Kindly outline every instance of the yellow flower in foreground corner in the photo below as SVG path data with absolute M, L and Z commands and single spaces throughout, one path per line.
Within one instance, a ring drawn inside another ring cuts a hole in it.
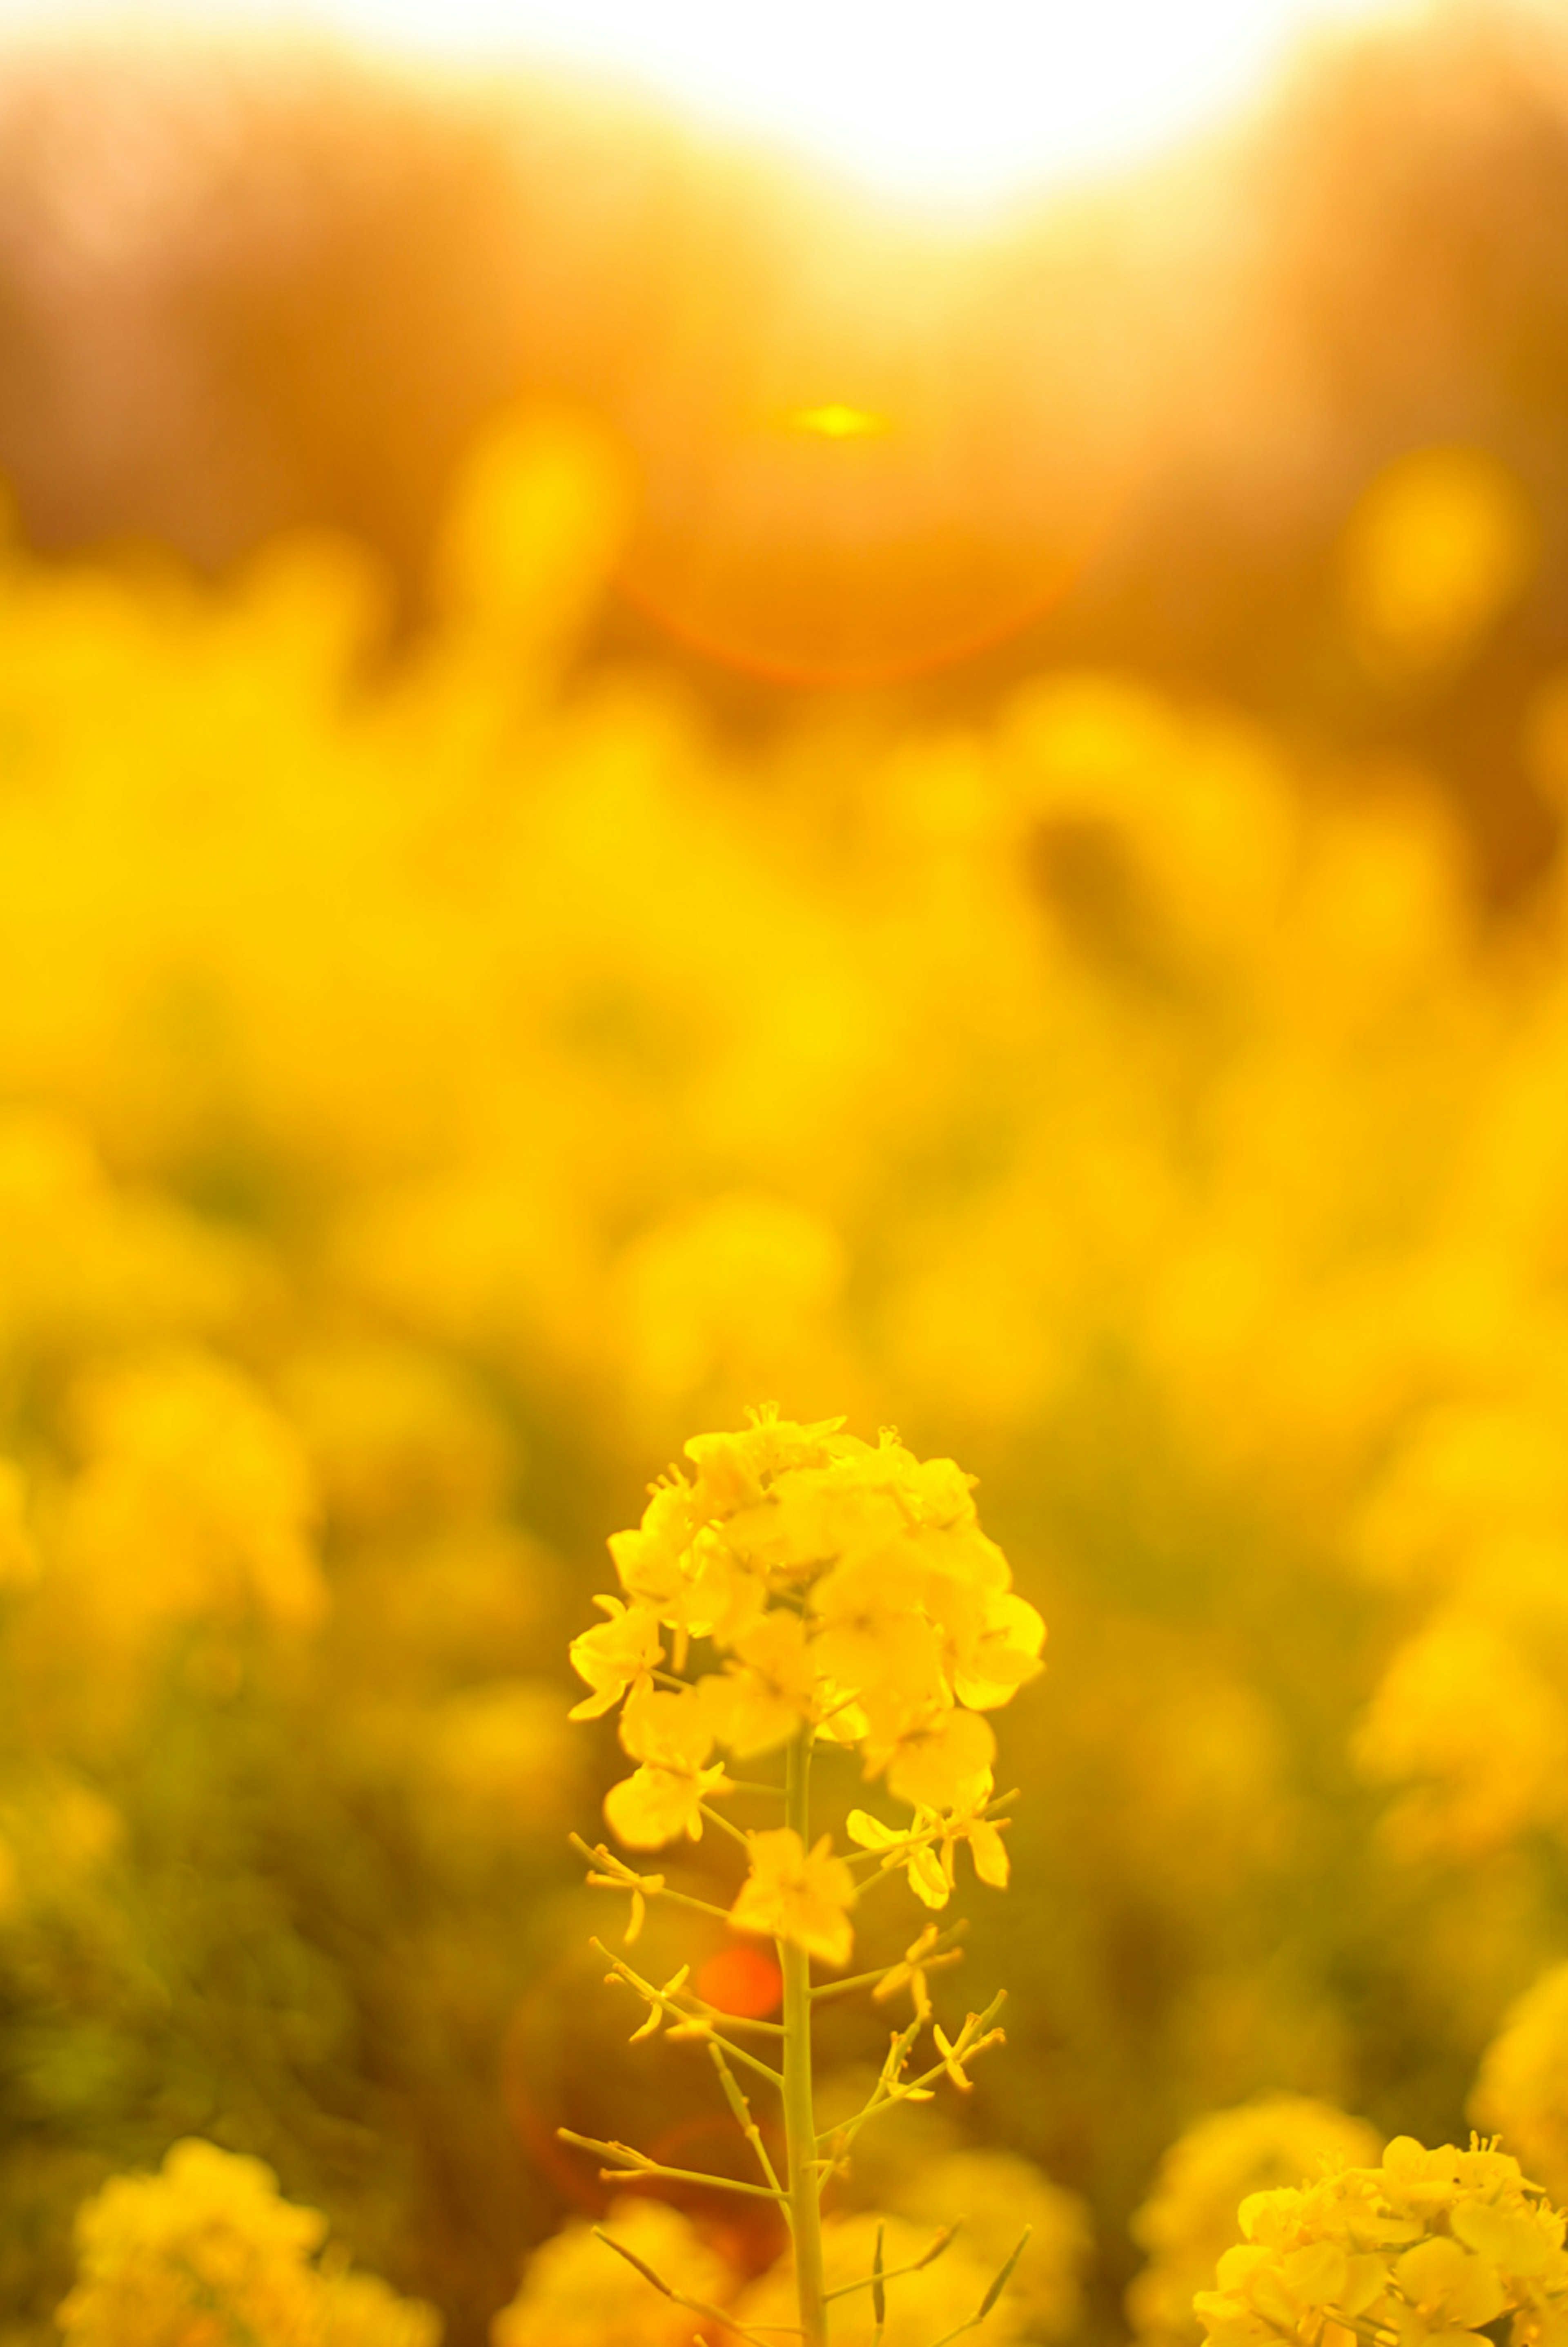
M 1219 2260 L 1216 2290 L 1197 2293 L 1194 2307 L 1214 2347 L 1272 2347 L 1280 2339 L 1316 2342 L 1326 2333 L 1372 2331 L 1395 2335 L 1400 2347 L 1469 2347 L 1481 2327 L 1507 2311 L 1514 2314 L 1513 2338 L 1530 2347 L 1555 2347 L 1568 2336 L 1568 2255 L 1563 2250 L 1564 2220 L 1512 2157 L 1473 2139 L 1468 2153 L 1450 2145 L 1430 2151 L 1410 2137 L 1395 2137 L 1377 2167 L 1339 2168 L 1301 2188 L 1258 2192 L 1243 2200 L 1238 2217 L 1245 2239 Z
M 751 1871 L 732 1909 L 729 1921 L 738 1928 L 783 1939 L 833 1965 L 845 1964 L 852 1950 L 852 1931 L 847 1911 L 854 1901 L 855 1885 L 847 1863 L 830 1854 L 830 1836 L 823 1836 L 808 1853 L 799 1835 L 789 1828 L 750 1834 Z
M 173 2146 L 159 2174 L 114 2177 L 78 2213 L 78 2279 L 56 2316 L 69 2347 L 193 2347 L 193 2342 L 223 2339 L 315 2342 L 319 2347 L 435 2347 L 442 2325 L 433 2309 L 399 2297 L 371 2277 L 321 2270 L 312 2260 L 326 2231 L 325 2218 L 281 2199 L 270 2168 L 190 2138 Z

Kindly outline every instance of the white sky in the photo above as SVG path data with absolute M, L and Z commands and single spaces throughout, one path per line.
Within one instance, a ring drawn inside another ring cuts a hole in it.
M 1233 113 L 1258 93 L 1303 41 L 1361 21 L 1421 14 L 1421 0 L 0 0 L 0 35 L 44 31 L 53 45 L 68 26 L 193 25 L 206 31 L 323 31 L 382 52 L 473 69 L 492 62 L 554 61 L 651 90 L 693 119 L 819 156 L 888 193 L 933 203 L 992 202 L 1012 191 L 1084 177 L 1159 149 Z

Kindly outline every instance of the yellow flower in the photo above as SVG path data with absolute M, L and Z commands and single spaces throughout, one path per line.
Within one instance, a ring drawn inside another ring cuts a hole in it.
M 1238 2238 L 1237 2207 L 1244 2198 L 1287 2178 L 1316 2174 L 1326 2166 L 1366 2165 L 1378 2157 L 1380 2139 L 1365 2121 L 1349 2116 L 1329 2104 L 1296 2096 L 1270 2096 L 1207 2115 L 1190 2127 L 1165 2154 L 1151 2195 L 1133 2219 L 1134 2235 L 1150 2253 L 1150 2262 L 1130 2283 L 1125 2301 L 1135 2335 L 1146 2347 L 1186 2347 L 1200 2335 L 1192 2312 L 1194 2294 L 1209 2284 L 1220 2257 Z
M 628 1609 L 616 1596 L 600 1595 L 593 1600 L 610 1618 L 572 1640 L 569 1649 L 570 1662 L 593 1692 L 573 1707 L 567 1716 L 574 1720 L 598 1717 L 609 1711 L 629 1689 L 648 1686 L 651 1671 L 665 1658 L 656 1618 L 638 1605 Z
M 1410 2137 L 1396 2137 L 1386 2146 L 1380 2167 L 1331 2169 L 1314 2184 L 1252 2194 L 1242 2202 L 1238 2219 L 1245 2240 L 1220 2258 L 1215 2291 L 1200 2292 L 1194 2304 L 1210 2339 L 1226 2347 L 1249 2347 L 1280 2336 L 1311 2342 L 1348 2331 L 1362 2317 L 1406 2347 L 1439 2341 L 1464 2347 L 1505 2310 L 1515 2313 L 1520 2339 L 1536 2342 L 1562 2335 L 1568 2323 L 1568 2258 L 1563 2250 L 1564 2219 L 1522 2176 L 1515 2160 L 1477 2141 L 1467 2153 L 1449 2145 L 1429 2151 Z
M 911 1828 L 903 1830 L 887 1826 L 863 1809 L 855 1809 L 849 1814 L 845 1828 L 850 1840 L 865 1850 L 900 1850 L 900 1857 L 884 1860 L 883 1871 L 892 1865 L 904 1864 L 911 1888 L 925 1905 L 937 1910 L 947 1904 L 952 1885 L 936 1849 L 929 1841 L 906 1851 L 900 1847 L 936 1821 L 930 1811 L 917 1809 Z
M 684 1833 L 696 1841 L 702 1834 L 701 1803 L 728 1790 L 722 1764 L 706 1767 L 714 1738 L 695 1690 L 655 1692 L 645 1684 L 629 1696 L 619 1730 L 624 1747 L 643 1764 L 631 1777 L 611 1787 L 605 1799 L 605 1815 L 618 1840 L 632 1849 L 655 1849 Z
M 89 1603 L 131 1622 L 255 1614 L 282 1626 L 309 1627 L 325 1613 L 328 1593 L 312 1544 L 318 1505 L 311 1465 L 296 1432 L 257 1385 L 236 1367 L 196 1348 L 174 1348 L 89 1373 L 81 1390 L 81 1418 L 90 1456 L 67 1501 L 64 1542 Z
M 648 1486 L 648 1502 L 637 1527 L 610 1535 L 607 1544 L 623 1583 L 632 1591 L 651 1593 L 666 1584 L 704 1520 L 700 1502 L 690 1483 L 677 1467 Z
M 972 2084 L 963 2069 L 962 2061 L 955 2045 L 948 2039 L 940 2024 L 933 2024 L 933 2035 L 937 2049 L 948 2075 L 957 2087 L 966 2093 L 972 2091 Z
M 695 1689 L 655 1690 L 646 1680 L 629 1694 L 619 1725 L 619 1737 L 624 1748 L 637 1760 L 674 1768 L 697 1768 L 709 1758 L 715 1737 Z
M 740 1758 L 751 1758 L 777 1748 L 792 1738 L 813 1712 L 814 1672 L 804 1625 L 798 1614 L 774 1608 L 738 1635 L 734 1644 L 734 1659 L 722 1676 L 709 1676 L 699 1682 L 698 1692 L 717 1740 Z
M 697 1841 L 702 1835 L 701 1803 L 726 1790 L 722 1765 L 700 1770 L 678 1770 L 647 1765 L 610 1788 L 605 1798 L 603 1813 L 621 1843 L 632 1849 L 657 1849 L 685 1833 Z
M 1455 2239 L 1437 2238 L 1419 2242 L 1399 2258 L 1393 2268 L 1393 2278 L 1407 2308 L 1400 2321 L 1401 2347 L 1420 2347 L 1427 2338 L 1473 2330 L 1494 2319 L 1504 2308 L 1507 2297 L 1495 2270 L 1487 2260 L 1468 2251 Z
M 1568 2198 L 1568 1963 L 1560 1963 L 1545 1972 L 1505 2014 L 1502 2029 L 1483 2055 L 1478 2084 L 1471 2098 L 1471 2116 L 1481 2126 L 1501 2130 L 1555 2199 Z
M 635 1605 L 641 1606 L 669 1626 L 705 1633 L 709 1624 L 702 1616 L 701 1597 L 691 1586 L 697 1576 L 689 1553 L 703 1522 L 698 1500 L 685 1478 L 677 1473 L 652 1487 L 648 1504 L 639 1527 L 612 1535 L 608 1544 L 620 1583 Z
M 782 1472 L 804 1467 L 820 1467 L 828 1462 L 844 1422 L 841 1417 L 807 1424 L 779 1419 L 777 1405 L 765 1404 L 748 1413 L 749 1424 L 742 1433 L 721 1432 L 691 1437 L 683 1448 L 697 1470 L 699 1489 L 708 1510 L 728 1514 L 759 1499 L 767 1483 Z
M 926 1973 L 926 1962 L 940 1934 L 936 1924 L 928 1924 L 905 1952 L 902 1960 L 889 1970 L 871 1992 L 874 2001 L 885 2001 L 907 1985 L 910 1990 L 915 2014 L 923 2021 L 930 2021 L 932 2010 Z
M 69 2347 L 189 2347 L 224 2338 L 319 2342 L 321 2347 L 435 2347 L 441 2323 L 432 2309 L 399 2298 L 370 2277 L 321 2271 L 311 2260 L 327 2229 L 323 2217 L 280 2198 L 273 2172 L 260 2162 L 191 2138 L 171 2147 L 160 2174 L 116 2177 L 81 2208 L 77 2221 L 79 2276 L 56 2317 Z
M 870 1696 L 886 1690 L 890 1698 L 908 1706 L 940 1697 L 942 1686 L 941 1632 L 911 1601 L 919 1583 L 898 1542 L 835 1566 L 814 1585 L 810 1600 L 815 1624 L 811 1645 L 817 1669 L 846 1690 Z
M 977 1713 L 957 1708 L 940 1710 L 931 1708 L 899 1722 L 891 1735 L 879 1730 L 873 1714 L 873 1733 L 867 1745 L 868 1774 L 877 1774 L 885 1767 L 889 1791 L 898 1799 L 939 1811 L 970 1808 L 988 1787 L 996 1748 L 994 1734 L 986 1719 Z
M 924 1805 L 917 1807 L 910 1828 L 902 1830 L 889 1827 L 861 1809 L 851 1811 L 846 1824 L 850 1839 L 864 1850 L 899 1850 L 900 1856 L 884 1860 L 883 1868 L 902 1863 L 914 1893 L 930 1908 L 939 1909 L 946 1905 L 956 1881 L 955 1852 L 959 1841 L 969 1842 L 978 1879 L 995 1888 L 1005 1888 L 1010 1879 L 1010 1860 L 999 1829 L 1009 1820 L 991 1820 L 981 1814 L 993 1799 L 993 1780 L 988 1768 L 975 1783 L 966 1804 L 945 1816 Z M 914 1836 L 930 1835 L 931 1839 L 906 1851 L 902 1847 Z
M 996 1708 L 1010 1701 L 1016 1689 L 1044 1669 L 1040 1657 L 1047 1629 L 1039 1611 L 1012 1591 L 998 1591 L 985 1594 L 978 1622 L 962 1635 L 950 1640 L 948 1664 L 954 1692 L 961 1702 L 975 1709 Z
M 416 2301 L 403 2299 L 376 2276 L 353 2272 L 336 2272 L 322 2276 L 319 2295 L 321 2347 L 438 2347 L 442 2324 L 435 2310 Z
M 494 2347 L 609 2347 L 609 2342 L 636 2341 L 639 2347 L 689 2347 L 697 2321 L 688 2309 L 654 2291 L 630 2262 L 607 2251 L 588 2223 L 574 2220 L 540 2245 L 528 2258 L 516 2295 L 494 2319 L 490 2334 Z M 628 2194 L 612 2202 L 604 2220 L 607 2230 L 687 2296 L 728 2304 L 738 2279 L 687 2219 L 663 2202 Z
M 1010 1822 L 1006 1819 L 993 1820 L 981 1814 L 993 1799 L 993 1780 L 988 1768 L 964 1808 L 954 1811 L 942 1821 L 942 1861 L 950 1884 L 955 1878 L 954 1850 L 959 1841 L 968 1841 L 978 1879 L 991 1887 L 1005 1890 L 1010 1880 L 1010 1858 L 999 1829 Z
M 731 1909 L 730 1921 L 738 1929 L 765 1933 L 786 1941 L 838 1967 L 848 1962 L 852 1949 L 852 1932 L 848 1911 L 855 1899 L 855 1884 L 847 1863 L 830 1854 L 831 1837 L 824 1835 L 808 1854 L 799 1835 L 791 1828 L 750 1834 L 751 1871 Z

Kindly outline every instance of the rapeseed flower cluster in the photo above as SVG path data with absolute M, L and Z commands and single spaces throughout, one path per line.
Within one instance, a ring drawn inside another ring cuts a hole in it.
M 1148 2251 L 1148 2261 L 1127 2289 L 1125 2308 L 1136 2338 L 1156 2347 L 1195 2347 L 1202 2331 L 1194 2311 L 1194 2295 L 1211 2287 L 1217 2260 L 1238 2239 L 1237 2209 L 1256 2193 L 1295 2184 L 1330 2165 L 1374 2165 L 1381 2144 L 1371 2127 L 1311 2097 L 1276 2094 L 1204 2116 L 1186 2131 L 1163 2157 L 1150 2197 L 1133 2216 L 1133 2236 Z
M 280 2198 L 275 2176 L 262 2163 L 191 2138 L 172 2147 L 158 2176 L 117 2176 L 81 2209 L 78 2219 L 79 2277 L 59 2311 L 60 2328 L 67 2347 L 216 2347 L 238 2338 L 260 2347 L 436 2347 L 442 2326 L 433 2309 L 399 2297 L 376 2279 L 314 2262 L 328 2229 L 322 2216 Z
M 641 1524 L 609 1543 L 625 1595 L 599 1598 L 607 1620 L 572 1641 L 571 1662 L 592 1690 L 571 1716 L 594 1718 L 620 1704 L 619 1740 L 639 1767 L 606 1795 L 606 1819 L 624 1846 L 644 1850 L 701 1833 L 706 1806 L 731 1789 L 723 1758 L 753 1761 L 805 1735 L 860 1751 L 865 1770 L 911 1812 L 895 1827 L 857 1809 L 848 1819 L 850 1840 L 903 1867 L 919 1899 L 940 1910 L 953 1887 L 956 1848 L 968 1844 L 982 1881 L 1006 1885 L 1007 1852 L 991 1817 L 996 1739 L 986 1717 L 1041 1669 L 1044 1620 L 1013 1589 L 1004 1555 L 981 1531 L 968 1479 L 948 1460 L 920 1462 L 888 1431 L 873 1445 L 842 1431 L 841 1419 L 801 1426 L 762 1408 L 743 1432 L 693 1437 L 685 1447 L 693 1473 L 677 1469 L 654 1489 Z M 749 1871 L 730 1913 L 738 1929 L 769 1933 L 841 1966 L 851 1954 L 854 1877 L 824 1840 L 808 1850 L 792 1826 L 748 1833 Z M 683 1681 L 694 1641 L 708 1641 L 721 1667 Z
M 1525 2180 L 1517 2160 L 1477 2138 L 1467 2151 L 1450 2146 L 1429 2151 L 1406 2136 L 1387 2144 L 1380 2166 L 1333 2169 L 1318 2181 L 1253 2195 L 1239 2210 L 1244 2240 L 1220 2259 L 1216 2287 L 1195 2301 L 1207 2338 L 1221 2347 L 1251 2347 L 1279 2339 L 1380 2342 L 1419 2347 L 1437 2340 L 1462 2347 L 1507 2313 L 1519 2347 L 1555 2347 L 1568 2333 L 1568 2253 L 1563 2247 L 1565 2221 L 1540 2187 Z
M 1010 1871 L 993 1807 L 995 1737 L 984 1717 L 1040 1670 L 1044 1622 L 1012 1588 L 1007 1560 L 980 1530 L 969 1478 L 948 1459 L 921 1462 L 886 1429 L 874 1446 L 843 1432 L 841 1419 L 799 1424 L 757 1408 L 744 1430 L 689 1438 L 681 1467 L 654 1485 L 641 1525 L 609 1542 L 625 1595 L 600 1598 L 606 1620 L 572 1641 L 571 1660 L 591 1689 L 571 1716 L 594 1719 L 621 1704 L 620 1741 L 640 1767 L 607 1791 L 604 1811 L 615 1835 L 630 1849 L 656 1849 L 715 1821 L 744 1850 L 748 1870 L 728 1911 L 680 1891 L 677 1899 L 777 1944 L 782 2020 L 743 2016 L 727 2034 L 724 2013 L 687 1985 L 688 1963 L 657 1987 L 613 1957 L 609 1982 L 633 1987 L 648 2009 L 633 2042 L 659 2032 L 704 2044 L 760 2177 L 743 2183 L 562 2128 L 563 2138 L 610 2159 L 602 2178 L 694 2182 L 773 2203 L 787 2221 L 792 2247 L 782 2285 L 805 2347 L 826 2347 L 832 2301 L 862 2294 L 878 2340 L 890 2321 L 886 2288 L 944 2262 L 937 2300 L 961 2282 L 966 2260 L 947 2260 L 953 2227 L 888 2260 L 889 2221 L 835 2227 L 820 2204 L 869 2122 L 931 2097 L 938 2079 L 971 2093 L 970 2065 L 997 2044 L 1001 1995 L 949 2032 L 935 2015 L 927 1975 L 956 1961 L 955 1934 L 928 1924 L 900 1958 L 850 1982 L 880 2002 L 907 1990 L 913 2006 L 860 2108 L 836 2127 L 820 2127 L 814 2093 L 814 1957 L 841 1971 L 853 1949 L 854 1865 L 809 1832 L 811 1755 L 818 1745 L 851 1749 L 913 1814 L 897 1827 L 852 1810 L 847 1831 L 881 1874 L 901 1867 L 927 1908 L 948 1903 L 957 1843 L 972 1841 L 981 1879 L 1003 1886 Z M 631 1892 L 630 1942 L 669 1882 L 587 1845 L 593 1885 Z M 993 2315 L 1032 2235 L 1028 2222 L 991 2276 L 980 2274 L 967 2313 L 938 2312 L 941 2342 Z M 783 1802 L 783 1825 L 740 1830 L 710 1804 L 740 1790 Z M 786 2140 L 776 2166 L 735 2071 L 775 2093 Z M 665 2296 L 699 2314 L 715 2310 L 675 2289 L 611 2232 L 603 2239 Z M 784 1752 L 783 1782 L 732 1780 L 714 1747 L 751 1763 Z M 751 2341 L 760 2316 L 745 2303 L 720 2318 Z M 688 1677 L 693 1647 L 706 1642 L 724 1667 Z M 935 2060 L 910 2076 L 913 2049 L 929 2026 Z M 774 2064 L 744 2041 L 746 2027 L 765 2030 Z M 861 2270 L 839 2270 L 850 2243 Z

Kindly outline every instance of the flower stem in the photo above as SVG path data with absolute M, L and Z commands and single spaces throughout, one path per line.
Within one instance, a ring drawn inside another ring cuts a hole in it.
M 788 1942 L 778 1943 L 783 1983 L 783 2099 L 788 2165 L 787 2181 L 792 2224 L 800 2332 L 805 2347 L 826 2347 L 828 2332 L 811 2071 L 809 1957 L 804 1950 Z M 788 1747 L 785 1817 L 806 1850 L 809 1848 L 809 1777 L 812 1735 L 809 1727 Z

